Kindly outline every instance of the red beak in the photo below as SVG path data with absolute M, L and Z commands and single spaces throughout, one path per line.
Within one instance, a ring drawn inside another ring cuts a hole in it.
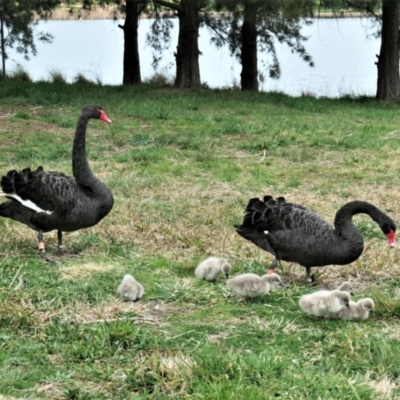
M 111 119 L 109 118 L 108 117 L 103 110 L 99 110 L 100 114 L 100 120 L 101 120 L 108 123 L 112 123 Z
M 390 230 L 389 234 L 387 234 L 388 241 L 391 247 L 394 248 L 395 246 L 395 232 L 392 230 Z

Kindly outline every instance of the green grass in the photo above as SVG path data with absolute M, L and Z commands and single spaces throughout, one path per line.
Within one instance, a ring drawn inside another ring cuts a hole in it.
M 369 296 L 376 301 L 376 315 L 363 322 L 319 320 L 301 313 L 297 303 L 302 294 L 315 290 L 306 286 L 304 269 L 284 262 L 278 271 L 289 288 L 275 291 L 248 304 L 229 292 L 222 277 L 213 285 L 195 279 L 194 270 L 198 262 L 211 255 L 226 257 L 232 264 L 232 275 L 242 272 L 262 273 L 273 258 L 238 236 L 231 225 L 240 221 L 249 198 L 266 194 L 281 196 L 314 209 L 331 222 L 338 207 L 355 198 L 373 203 L 399 221 L 400 119 L 397 105 L 366 98 L 318 99 L 306 96 L 294 98 L 278 93 L 243 93 L 232 90 L 178 91 L 158 81 L 134 87 L 114 87 L 77 83 L 70 86 L 61 80 L 57 83 L 8 81 L 0 86 L 1 112 L 0 171 L 38 166 L 71 174 L 71 147 L 77 117 L 84 104 L 100 104 L 113 121 L 112 126 L 90 121 L 87 142 L 89 162 L 94 172 L 112 189 L 116 201 L 111 214 L 95 227 L 65 235 L 64 243 L 80 256 L 62 258 L 58 264 L 45 264 L 37 254 L 36 233 L 12 220 L 0 219 L 0 398 L 87 399 L 400 399 L 399 335 L 400 297 L 400 274 L 398 250 L 390 251 L 376 223 L 364 216 L 354 218 L 366 242 L 364 254 L 352 265 L 315 269 L 318 287 L 334 288 L 345 280 L 352 281 L 356 299 Z M 125 273 L 130 273 L 146 287 L 142 301 L 131 304 L 116 298 L 115 291 Z M 55 232 L 45 235 L 49 256 L 54 255 L 57 238 Z

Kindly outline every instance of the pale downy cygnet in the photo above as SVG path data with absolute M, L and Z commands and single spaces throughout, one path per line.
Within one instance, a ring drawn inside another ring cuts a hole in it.
M 138 300 L 142 297 L 144 293 L 144 289 L 142 285 L 133 278 L 130 274 L 126 274 L 123 278 L 122 282 L 119 286 L 117 290 L 117 294 L 125 298 L 126 299 L 133 301 L 137 301 Z
M 229 274 L 231 267 L 227 260 L 223 258 L 213 257 L 209 257 L 198 265 L 195 270 L 195 274 L 198 278 L 209 281 L 215 282 L 220 274 L 223 273 L 225 274 L 226 278 L 229 278 Z
M 352 288 L 351 283 L 346 281 L 347 282 L 343 282 L 336 290 L 344 291 L 350 293 L 348 294 L 353 295 L 353 291 Z
M 299 303 L 300 308 L 307 313 L 313 315 L 320 317 L 326 316 L 332 313 L 338 312 L 344 307 L 349 308 L 350 296 L 348 292 L 336 290 L 332 291 L 318 291 L 310 294 L 304 295 L 300 298 Z
M 281 280 L 280 276 L 275 273 L 261 276 L 251 273 L 245 273 L 232 278 L 227 281 L 227 286 L 239 295 L 244 296 L 249 300 L 254 297 L 260 295 L 268 293 L 272 287 L 277 286 L 284 286 Z
M 336 290 L 343 291 L 348 293 L 351 295 L 353 295 L 352 287 L 350 283 L 348 282 L 343 282 Z M 314 293 L 318 293 L 319 296 L 329 295 L 332 290 L 327 289 L 323 289 Z
M 359 299 L 358 302 L 350 301 L 350 308 L 344 308 L 336 313 L 331 313 L 329 316 L 334 319 L 338 318 L 346 320 L 364 320 L 368 319 L 369 315 L 374 312 L 375 305 L 373 299 L 369 298 Z

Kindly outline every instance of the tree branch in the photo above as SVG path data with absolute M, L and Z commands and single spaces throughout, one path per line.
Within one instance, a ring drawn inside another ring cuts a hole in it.
M 170 8 L 176 11 L 180 11 L 181 8 L 179 4 L 171 3 L 167 1 L 161 0 L 154 0 L 155 3 L 160 5 L 163 6 Z
M 381 16 L 375 12 L 372 8 L 367 5 L 368 6 L 364 6 L 359 4 L 358 3 L 351 0 L 341 0 L 342 2 L 350 7 L 357 9 L 361 12 L 364 12 L 373 16 L 378 19 L 381 19 Z

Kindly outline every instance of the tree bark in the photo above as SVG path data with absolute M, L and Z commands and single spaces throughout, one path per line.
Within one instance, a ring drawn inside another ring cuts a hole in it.
M 378 70 L 377 89 L 376 99 L 385 100 L 395 100 L 399 98 L 400 94 L 399 56 L 399 43 L 400 37 L 399 33 L 400 17 L 400 4 L 398 0 L 383 0 L 382 5 L 382 32 L 380 53 L 378 57 L 377 66 Z
M 241 62 L 242 66 L 241 77 L 241 90 L 247 90 L 258 91 L 258 71 L 257 48 L 257 41 L 258 35 L 256 22 L 257 18 L 257 10 L 258 6 L 255 2 L 246 1 L 245 4 L 243 16 L 242 35 Z
M 141 83 L 140 62 L 138 43 L 138 23 L 142 5 L 139 4 L 143 1 L 137 0 L 128 0 L 126 3 L 125 21 L 123 26 L 119 25 L 120 28 L 123 29 L 124 35 L 124 45 L 123 68 L 123 85 L 129 85 Z
M 175 54 L 176 64 L 176 71 L 175 86 L 179 88 L 197 88 L 201 86 L 199 62 L 199 53 L 198 41 L 200 20 L 199 17 L 199 11 L 201 7 L 198 0 L 182 0 L 178 9 L 179 30 L 177 50 Z

